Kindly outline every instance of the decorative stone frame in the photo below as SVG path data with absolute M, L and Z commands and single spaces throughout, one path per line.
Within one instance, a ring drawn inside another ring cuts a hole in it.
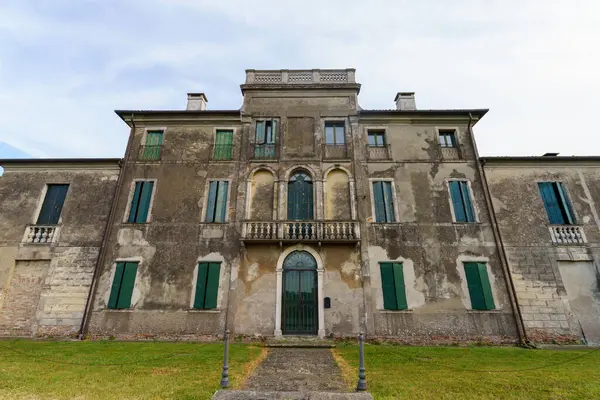
M 151 221 L 153 205 L 155 199 L 157 187 L 157 178 L 147 179 L 140 178 L 138 179 L 133 179 L 130 185 L 129 195 L 128 196 L 127 203 L 122 221 L 122 223 L 131 224 L 140 224 L 152 222 Z M 135 186 L 137 182 L 154 182 L 149 205 L 147 217 L 145 222 L 141 223 L 132 223 L 128 222 L 128 219 L 131 208 L 131 202 L 132 202 L 135 190 Z
M 539 183 L 557 183 L 562 184 L 565 189 L 565 195 L 568 201 L 571 205 L 570 211 L 572 212 L 574 221 L 572 226 L 580 226 L 582 225 L 581 221 L 573 204 L 572 198 L 570 194 L 570 191 L 566 182 L 562 180 L 558 179 L 554 180 L 546 179 L 535 179 L 534 183 L 536 187 L 535 190 L 537 194 L 537 197 L 541 203 L 541 207 L 544 211 L 545 216 L 546 224 L 550 227 L 557 224 L 551 224 L 549 220 L 543 199 L 540 194 Z
M 435 138 L 437 145 L 437 146 L 441 148 L 441 145 L 439 139 L 440 131 L 450 131 L 450 130 L 454 131 L 455 142 L 456 146 L 453 148 L 456 148 L 459 152 L 461 144 L 459 140 L 459 136 L 460 130 L 458 126 L 435 126 L 434 128 L 436 136 Z
M 314 184 L 313 191 L 313 220 L 323 220 L 323 180 L 318 178 L 319 176 L 314 170 L 314 169 L 307 165 L 294 165 L 285 172 L 283 180 L 279 180 L 279 191 L 278 189 L 279 197 L 278 207 L 279 213 L 279 220 L 287 220 L 287 187 L 291 174 L 298 170 L 303 170 L 309 174 Z
M 310 247 L 301 244 L 297 244 L 287 248 L 281 253 L 277 263 L 276 272 L 276 292 L 275 327 L 274 336 L 280 338 L 283 336 L 281 325 L 283 282 L 283 264 L 288 255 L 295 251 L 305 251 L 312 255 L 317 264 L 317 304 L 318 328 L 317 335 L 320 339 L 325 337 L 324 306 L 323 288 L 324 284 L 324 267 L 322 259 L 318 252 Z
M 383 224 L 387 223 L 388 224 L 392 223 L 396 224 L 399 223 L 399 212 L 397 204 L 397 195 L 395 186 L 395 182 L 394 178 L 369 178 L 369 190 L 371 205 L 371 217 L 366 220 L 370 223 Z M 379 181 L 391 182 L 393 199 L 393 207 L 395 215 L 395 222 L 382 222 L 376 221 L 376 216 L 374 199 L 373 188 L 373 183 Z
M 262 171 L 267 171 L 271 173 L 274 179 L 273 198 L 273 212 L 272 216 L 273 220 L 278 220 L 278 195 L 279 181 L 278 176 L 275 170 L 268 166 L 264 165 L 261 165 L 253 169 L 252 169 L 248 176 L 246 187 L 245 206 L 245 219 L 250 221 L 251 213 L 251 203 L 253 199 L 251 197 L 251 186 L 253 177 L 257 172 Z
M 212 140 L 210 150 L 209 158 L 210 162 L 233 162 L 240 157 L 236 149 L 240 146 L 236 146 L 236 140 L 239 127 L 229 126 L 214 126 L 212 130 Z M 216 137 L 217 131 L 232 131 L 232 143 L 231 158 L 226 160 L 222 159 L 214 159 L 214 154 L 216 142 Z
M 111 270 L 108 282 L 109 282 L 108 286 L 104 294 L 103 301 L 104 299 L 104 309 L 109 312 L 130 312 L 134 310 L 141 297 L 142 293 L 139 287 L 139 279 L 141 275 L 141 270 L 144 266 L 144 260 L 140 255 L 135 257 L 118 257 L 111 265 Z M 115 278 L 117 263 L 127 263 L 137 263 L 136 276 L 134 280 L 134 286 L 132 290 L 131 302 L 129 308 L 119 309 L 108 308 L 112 287 Z
M 230 211 L 229 209 L 231 202 L 232 179 L 222 179 L 214 178 L 216 179 L 207 178 L 205 183 L 204 196 L 202 201 L 201 222 L 203 224 L 225 224 L 229 222 L 229 217 Z M 228 186 L 227 197 L 225 206 L 226 210 L 224 222 L 209 222 L 205 221 L 206 217 L 210 186 L 210 182 L 217 182 L 219 181 L 228 182 Z
M 51 183 L 45 183 L 38 198 L 35 210 L 32 216 L 31 225 L 35 225 L 40 215 L 41 210 L 48 190 L 49 185 L 68 185 L 69 187 L 67 191 L 59 219 L 56 225 L 62 225 L 62 219 L 64 207 L 67 202 L 67 196 L 72 186 L 71 182 L 61 181 L 54 181 Z
M 470 312 L 475 313 L 483 313 L 498 312 L 503 309 L 502 304 L 499 303 L 500 298 L 496 286 L 496 281 L 499 279 L 491 268 L 489 257 L 481 256 L 475 256 L 460 254 L 456 260 L 456 266 L 458 274 L 460 278 L 460 287 L 462 292 L 461 301 L 466 309 Z M 488 310 L 475 310 L 472 308 L 470 292 L 469 291 L 464 264 L 468 262 L 485 263 L 495 308 Z
M 326 199 L 326 184 L 329 173 L 335 170 L 339 170 L 345 172 L 348 177 L 350 202 L 351 220 L 356 221 L 357 217 L 355 187 L 355 182 L 352 174 L 347 168 L 338 165 L 334 165 L 326 170 L 323 174 L 323 198 L 322 203 L 324 207 Z M 325 210 L 323 210 L 323 217 L 325 213 Z
M 471 180 L 467 179 L 453 178 L 449 178 L 445 180 L 445 184 L 447 188 L 448 198 L 452 218 L 452 222 L 456 224 L 469 224 L 480 223 L 479 210 L 473 193 Z M 467 182 L 468 189 L 471 202 L 473 208 L 473 212 L 475 221 L 471 222 L 465 222 L 457 221 L 453 203 L 452 200 L 452 196 L 449 183 L 453 181 L 462 182 Z
M 220 313 L 223 309 L 224 299 L 225 301 L 226 290 L 229 291 L 229 287 L 224 286 L 229 283 L 225 278 L 227 272 L 226 269 L 227 265 L 224 257 L 218 253 L 212 253 L 207 255 L 198 257 L 195 263 L 192 275 L 192 286 L 191 290 L 189 308 L 188 312 L 203 313 Z M 196 292 L 198 269 L 199 263 L 212 263 L 220 263 L 219 285 L 218 287 L 216 308 L 212 309 L 198 309 L 194 308 L 194 303 Z

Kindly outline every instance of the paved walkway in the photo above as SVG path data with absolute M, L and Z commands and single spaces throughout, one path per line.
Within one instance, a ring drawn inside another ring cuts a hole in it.
M 274 391 L 295 391 L 346 392 L 337 364 L 333 358 L 330 349 L 314 348 L 270 348 L 267 357 L 257 368 L 247 381 L 244 390 Z

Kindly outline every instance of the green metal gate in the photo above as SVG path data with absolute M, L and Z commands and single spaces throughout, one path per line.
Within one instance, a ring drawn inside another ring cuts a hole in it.
M 302 251 L 294 251 L 285 260 L 283 266 L 283 289 L 282 328 L 283 334 L 316 334 L 318 326 L 317 321 L 317 280 L 316 261 L 308 252 Z

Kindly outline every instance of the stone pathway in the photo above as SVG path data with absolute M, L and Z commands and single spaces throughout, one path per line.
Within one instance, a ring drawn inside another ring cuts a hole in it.
M 292 392 L 305 392 L 309 391 L 328 392 L 346 392 L 339 369 L 329 349 L 317 348 L 270 348 L 266 358 L 256 369 L 246 383 L 244 390 L 253 391 Z

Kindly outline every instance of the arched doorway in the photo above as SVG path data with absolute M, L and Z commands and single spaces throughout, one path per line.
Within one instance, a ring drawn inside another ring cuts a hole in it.
M 317 334 L 318 324 L 318 304 L 317 281 L 317 263 L 314 257 L 309 253 L 305 251 L 294 251 L 285 258 L 283 265 L 283 277 L 281 329 L 283 334 Z

